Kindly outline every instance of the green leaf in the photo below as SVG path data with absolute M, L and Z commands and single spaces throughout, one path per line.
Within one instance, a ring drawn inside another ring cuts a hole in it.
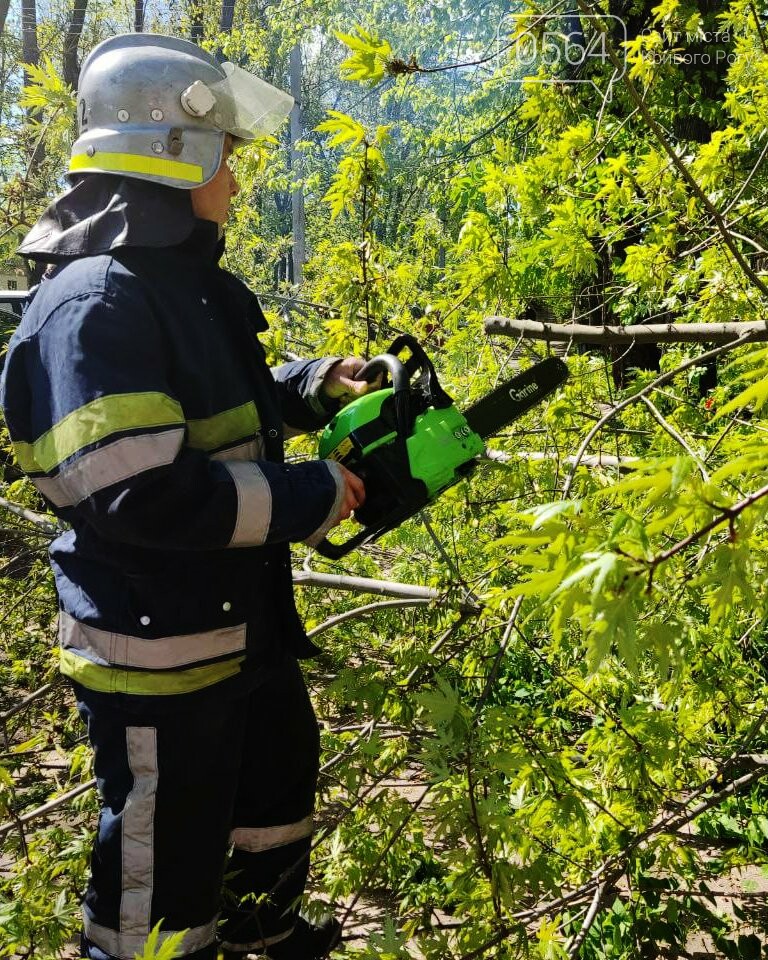
M 174 960 L 184 955 L 184 940 L 188 930 L 163 935 L 160 930 L 161 921 L 159 921 L 148 936 L 142 952 L 135 954 L 134 960 Z
M 343 62 L 339 68 L 342 79 L 374 85 L 380 82 L 384 77 L 392 57 L 392 48 L 386 40 L 380 40 L 377 35 L 359 26 L 355 26 L 354 33 L 346 34 L 334 30 L 335 37 L 352 51 L 352 55 Z

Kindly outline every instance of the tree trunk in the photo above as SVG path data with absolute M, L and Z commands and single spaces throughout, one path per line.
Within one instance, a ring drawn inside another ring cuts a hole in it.
M 306 250 L 305 237 L 305 217 L 303 187 L 300 182 L 302 172 L 301 155 L 297 147 L 302 135 L 301 96 L 302 63 L 301 56 L 301 46 L 299 42 L 291 49 L 290 60 L 290 81 L 291 93 L 295 102 L 290 118 L 290 167 L 293 180 L 292 203 L 292 220 L 293 242 L 292 255 L 293 271 L 293 283 L 300 285 L 303 279 L 303 268 Z
M 25 64 L 39 65 L 39 50 L 37 32 L 36 0 L 21 0 L 22 28 L 22 59 Z M 24 77 L 24 83 L 29 83 L 29 77 L 25 70 Z
M 88 0 L 74 0 L 68 28 L 65 36 L 63 50 L 63 79 L 72 89 L 77 89 L 79 70 L 78 55 L 78 47 L 83 28 Z
M 228 33 L 232 31 L 235 3 L 235 0 L 222 0 L 220 20 L 220 32 Z
M 0 35 L 3 32 L 8 13 L 10 0 L 0 0 Z
M 193 1 L 190 6 L 190 17 L 191 21 L 190 34 L 190 39 L 197 44 L 201 44 L 204 34 L 204 13 L 201 4 Z
M 144 32 L 144 0 L 135 0 L 134 11 L 134 32 Z

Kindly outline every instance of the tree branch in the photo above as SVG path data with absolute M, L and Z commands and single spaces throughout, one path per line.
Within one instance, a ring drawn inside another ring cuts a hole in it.
M 594 326 L 574 323 L 562 324 L 495 316 L 485 319 L 484 326 L 486 333 L 512 337 L 521 337 L 548 342 L 567 342 L 601 344 L 664 343 L 709 342 L 718 344 L 729 343 L 749 333 L 752 341 L 768 340 L 768 321 L 754 321 L 727 323 L 680 323 Z
M 736 348 L 752 340 L 755 334 L 748 332 L 743 334 L 735 340 L 706 352 L 696 357 L 688 359 L 673 370 L 663 374 L 636 393 L 622 401 L 605 414 L 590 430 L 580 446 L 563 487 L 562 499 L 567 499 L 570 493 L 575 476 L 576 470 L 590 443 L 601 429 L 615 416 L 630 405 L 641 400 L 655 389 L 671 381 L 681 373 L 688 369 Z
M 693 450 L 686 441 L 663 416 L 647 396 L 642 396 L 642 401 L 646 406 L 651 414 L 663 429 L 691 458 L 695 463 L 705 483 L 709 483 L 710 478 L 702 460 Z

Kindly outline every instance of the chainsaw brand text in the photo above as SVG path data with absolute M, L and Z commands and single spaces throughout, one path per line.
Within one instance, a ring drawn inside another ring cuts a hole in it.
M 537 386 L 535 383 L 531 383 L 523 387 L 517 388 L 513 388 L 509 390 L 509 396 L 516 401 L 522 401 L 530 397 L 537 392 Z

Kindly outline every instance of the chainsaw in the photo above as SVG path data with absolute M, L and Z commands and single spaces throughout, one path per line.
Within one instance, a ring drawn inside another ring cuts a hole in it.
M 353 401 L 337 413 L 324 430 L 319 443 L 319 457 L 341 463 L 365 481 L 366 501 L 353 515 L 363 528 L 341 544 L 324 539 L 315 547 L 325 558 L 336 559 L 392 530 L 436 499 L 442 492 L 473 472 L 485 450 L 484 440 L 532 408 L 565 381 L 569 373 L 564 361 L 551 356 L 503 383 L 462 413 L 439 383 L 434 366 L 417 340 L 409 334 L 399 335 L 386 352 L 372 358 L 357 374 L 357 379 L 372 382 L 382 374 L 392 382 Z

